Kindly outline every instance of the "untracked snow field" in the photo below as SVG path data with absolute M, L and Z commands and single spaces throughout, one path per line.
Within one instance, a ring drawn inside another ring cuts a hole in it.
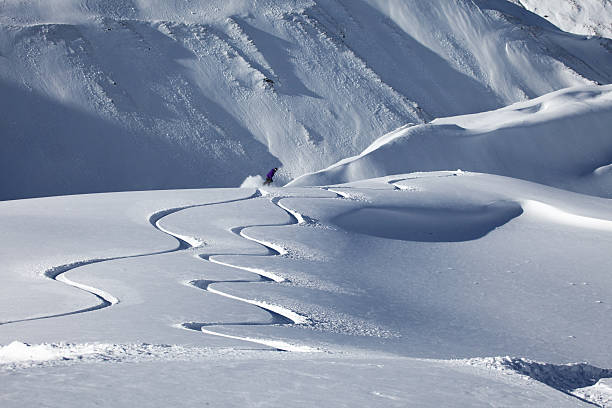
M 275 187 L 135 192 L 56 197 L 0 202 L 3 270 L 0 303 L 0 403 L 3 407 L 40 406 L 314 406 L 581 406 L 610 404 L 609 381 L 612 376 L 611 266 L 612 210 L 608 200 L 507 177 L 460 171 L 399 174 L 326 187 Z

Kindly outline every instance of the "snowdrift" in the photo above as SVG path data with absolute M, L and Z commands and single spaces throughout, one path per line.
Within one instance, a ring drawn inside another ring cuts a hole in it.
M 60 6 L 52 2 L 9 0 L 0 4 L 0 132 L 4 142 L 0 158 L 0 199 L 106 191 L 225 186 L 237 186 L 249 175 L 261 174 L 272 167 L 283 167 L 277 179 L 284 182 L 364 150 L 376 137 L 406 123 L 425 123 L 434 118 L 486 111 L 571 86 L 612 81 L 612 59 L 609 40 L 565 33 L 539 16 L 511 3 L 483 1 L 396 1 L 280 0 L 248 1 L 62 1 Z
M 555 92 L 530 101 L 518 103 L 495 111 L 433 120 L 430 124 L 403 127 L 380 138 L 359 155 L 341 161 L 321 171 L 305 175 L 289 183 L 294 186 L 335 184 L 388 175 L 421 171 L 461 169 L 508 176 L 595 195 L 612 197 L 612 134 L 612 85 L 576 87 Z
M 334 219 L 333 223 L 346 230 L 379 237 L 411 241 L 430 242 L 457 242 L 478 239 L 522 213 L 521 207 L 517 203 L 496 202 L 487 205 L 473 206 L 465 208 L 429 208 L 409 207 L 397 208 L 373 207 L 361 208 L 344 214 Z

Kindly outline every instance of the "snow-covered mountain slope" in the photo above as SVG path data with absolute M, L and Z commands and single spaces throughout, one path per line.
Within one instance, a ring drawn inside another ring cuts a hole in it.
M 507 370 L 469 363 L 387 357 L 370 358 L 333 355 L 322 356 L 281 354 L 268 351 L 225 351 L 214 356 L 207 350 L 186 350 L 180 347 L 160 346 L 125 347 L 104 345 L 96 348 L 90 346 L 87 354 L 68 354 L 70 360 L 55 362 L 53 367 L 40 366 L 0 374 L 4 386 L 12 392 L 3 399 L 3 407 L 10 408 L 39 405 L 56 408 L 76 408 L 94 403 L 120 408 L 177 406 L 195 408 L 208 405 L 234 408 L 263 406 L 276 408 L 317 406 L 332 407 L 362 406 L 386 408 L 400 408 L 414 405 L 425 408 L 437 408 L 443 406 L 490 407 L 493 400 L 506 407 L 588 408 L 592 406 L 526 376 Z M 117 350 L 150 352 L 148 360 L 140 361 Z M 117 363 L 96 363 L 95 353 Z M 158 358 L 156 353 L 163 353 L 167 358 Z M 86 364 L 74 364 L 78 358 Z
M 248 174 L 260 174 L 275 166 L 281 166 L 280 182 L 320 169 L 366 148 L 376 137 L 407 123 L 424 123 L 434 118 L 489 110 L 566 87 L 596 82 L 609 83 L 612 77 L 612 58 L 608 40 L 564 33 L 540 17 L 510 3 L 499 1 L 349 1 L 333 0 L 189 1 L 119 1 L 67 0 L 62 2 L 7 0 L 0 2 L 0 129 L 2 135 L 0 199 L 86 192 L 201 186 L 237 186 Z
M 429 124 L 400 128 L 380 138 L 359 155 L 345 159 L 323 170 L 303 176 L 293 181 L 290 185 L 327 185 L 406 172 L 459 169 L 503 175 L 596 195 L 612 198 L 612 85 L 577 87 L 555 92 L 526 102 L 521 102 L 492 112 L 438 119 Z
M 574 406 L 607 400 L 606 379 L 612 378 L 610 286 L 612 211 L 609 201 L 506 177 L 464 172 L 435 172 L 397 175 L 326 188 L 221 189 L 117 193 L 7 201 L 0 203 L 1 258 L 8 261 L 0 271 L 0 399 L 3 407 L 31 406 L 78 407 L 101 398 L 117 407 L 133 406 L 144 393 L 147 406 L 258 406 L 381 406 L 442 406 L 457 403 L 463 406 Z
M 593 35 L 612 38 L 612 3 L 608 0 L 509 0 L 545 18 L 563 30 L 569 32 L 586 35 Z

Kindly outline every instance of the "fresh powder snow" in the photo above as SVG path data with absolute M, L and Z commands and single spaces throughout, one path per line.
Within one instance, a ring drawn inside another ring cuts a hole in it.
M 441 407 L 612 407 L 612 205 L 612 63 L 609 4 L 605 1 L 419 0 L 44 1 L 0 0 L 0 133 L 3 138 L 0 207 L 0 407 L 167 407 L 280 407 Z M 272 167 L 280 167 L 271 185 L 263 186 L 263 177 Z
M 124 1 L 78 0 L 44 1 L 3 0 L 0 5 L 0 108 L 4 115 L 0 125 L 5 147 L 0 151 L 0 200 L 67 194 L 177 188 L 238 187 L 247 176 L 261 174 L 273 167 L 281 167 L 276 179 L 283 184 L 305 173 L 318 170 L 360 152 L 380 136 L 408 123 L 425 124 L 436 118 L 489 111 L 572 86 L 611 83 L 612 73 L 611 39 L 568 33 L 528 10 L 505 1 L 395 0 L 262 0 Z M 610 21 L 610 7 L 584 9 L 585 19 Z

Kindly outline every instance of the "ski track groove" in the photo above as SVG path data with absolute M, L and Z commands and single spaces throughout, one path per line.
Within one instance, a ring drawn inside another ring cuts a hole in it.
M 268 312 L 271 317 L 271 322 L 190 322 L 179 324 L 177 328 L 196 331 L 216 336 L 256 343 L 270 347 L 278 351 L 311 352 L 321 351 L 305 346 L 299 346 L 275 340 L 234 336 L 206 329 L 206 327 L 291 325 L 308 323 L 308 319 L 288 309 L 258 301 L 242 298 L 211 288 L 215 283 L 228 283 L 287 282 L 287 280 L 272 273 L 253 268 L 238 266 L 214 260 L 213 256 L 230 255 L 242 255 L 233 253 L 197 255 L 200 259 L 256 274 L 259 278 L 252 280 L 192 280 L 184 284 L 214 294 L 253 305 Z M 162 210 L 150 215 L 149 222 L 156 229 L 177 239 L 179 245 L 173 249 L 142 254 L 104 258 L 96 258 L 84 261 L 79 261 L 53 267 L 44 272 L 44 276 L 92 294 L 100 300 L 99 304 L 74 311 L 43 316 L 0 322 L 0 326 L 8 324 L 61 317 L 94 311 L 109 307 L 121 301 L 106 291 L 71 280 L 63 275 L 67 272 L 88 265 L 116 260 L 137 258 L 181 251 L 201 246 L 202 242 L 195 238 L 174 233 L 160 226 L 159 221 L 169 215 L 191 208 L 225 204 L 262 197 L 259 188 L 253 195 L 243 198 L 203 204 L 196 204 Z M 265 224 L 234 227 L 230 228 L 231 232 L 245 239 L 258 243 L 268 250 L 268 254 L 258 256 L 278 256 L 287 253 L 282 247 L 250 237 L 244 233 L 245 229 L 253 227 L 300 225 L 308 224 L 309 218 L 281 204 L 281 200 L 288 197 L 274 197 L 270 201 L 290 215 L 292 221 L 281 224 Z M 523 367 L 516 367 L 514 362 L 507 367 L 517 373 L 526 376 L 588 404 L 600 406 L 596 403 L 573 393 L 567 386 L 562 387 L 548 379 L 539 377 Z M 340 199 L 351 199 L 349 194 L 326 187 L 319 188 L 335 193 Z M 394 183 L 420 177 L 407 177 L 386 181 L 397 190 L 404 190 Z M 601 370 L 607 372 L 599 378 L 608 378 L 612 370 Z M 457 174 L 438 176 L 439 177 L 457 176 Z M 526 360 L 521 359 L 522 364 Z
M 179 327 L 190 330 L 199 331 L 206 334 L 261 344 L 282 351 L 312 352 L 317 350 L 309 347 L 295 345 L 275 340 L 235 336 L 222 333 L 207 329 L 206 327 L 239 326 L 263 326 L 304 324 L 308 323 L 308 319 L 295 312 L 283 307 L 255 300 L 239 297 L 210 287 L 217 283 L 228 283 L 287 282 L 287 280 L 273 273 L 259 269 L 234 265 L 214 259 L 215 256 L 228 255 L 242 255 L 235 253 L 224 253 L 222 254 L 199 254 L 198 258 L 210 262 L 255 274 L 258 278 L 251 280 L 193 280 L 185 283 L 186 284 L 210 293 L 255 306 L 265 311 L 271 315 L 271 322 L 250 322 L 246 323 L 234 322 L 230 323 L 216 322 L 188 322 L 180 324 Z M 287 213 L 292 221 L 280 224 L 261 224 L 233 227 L 228 230 L 238 236 L 256 243 L 266 248 L 269 253 L 259 256 L 277 256 L 286 254 L 286 250 L 278 245 L 248 236 L 243 230 L 253 227 L 282 226 L 299 224 L 305 222 L 300 214 L 279 204 L 279 201 L 286 197 L 274 197 L 270 201 Z M 194 247 L 190 242 L 198 241 L 192 238 L 183 236 L 162 228 L 155 222 L 156 228 L 165 233 L 177 239 L 181 244 L 182 249 L 188 249 Z M 247 199 L 263 196 L 258 188 L 256 193 Z M 171 213 L 166 211 L 159 219 Z
M 124 259 L 130 259 L 164 254 L 181 251 L 201 246 L 202 242 L 192 237 L 182 235 L 169 231 L 160 225 L 159 221 L 167 216 L 186 209 L 244 201 L 262 196 L 259 188 L 253 195 L 243 198 L 203 204 L 196 204 L 166 209 L 156 212 L 149 216 L 149 223 L 156 229 L 176 239 L 179 244 L 176 248 L 160 251 L 134 255 L 93 259 L 69 263 L 51 268 L 43 273 L 45 277 L 68 285 L 93 295 L 100 301 L 96 305 L 68 312 L 8 321 L 0 323 L 2 325 L 60 317 L 95 311 L 109 307 L 120 302 L 118 298 L 103 290 L 68 279 L 64 274 L 78 268 L 93 264 Z M 238 266 L 215 260 L 213 255 L 241 255 L 234 253 L 218 254 L 198 255 L 201 259 L 222 265 L 250 272 L 258 275 L 259 279 L 244 281 L 207 281 L 195 280 L 187 284 L 211 293 L 253 305 L 268 312 L 272 317 L 271 322 L 227 323 L 182 323 L 181 328 L 200 331 L 208 334 L 262 344 L 276 349 L 280 351 L 304 351 L 309 352 L 317 350 L 302 346 L 296 346 L 280 341 L 233 336 L 208 330 L 203 327 L 229 325 L 279 325 L 302 324 L 307 323 L 308 319 L 288 309 L 275 305 L 271 305 L 264 302 L 242 298 L 211 288 L 213 283 L 245 282 L 283 282 L 287 280 L 272 273 L 253 268 Z M 277 226 L 301 224 L 305 222 L 300 214 L 278 204 L 283 197 L 275 197 L 270 201 L 291 216 L 291 222 L 280 224 L 250 225 L 230 228 L 231 232 L 245 239 L 258 243 L 268 249 L 268 254 L 261 256 L 276 256 L 286 254 L 285 250 L 281 247 L 268 242 L 249 237 L 243 230 L 252 227 Z
M 157 224 L 163 218 L 171 214 L 190 208 L 229 203 L 248 200 L 260 196 L 259 189 L 253 195 L 243 198 L 203 204 L 195 204 L 167 209 L 162 210 L 154 213 L 149 216 L 149 222 L 155 228 L 177 239 L 179 243 L 178 247 L 172 249 L 134 255 L 103 258 L 98 258 L 82 261 L 78 261 L 53 267 L 45 271 L 43 275 L 48 278 L 63 283 L 94 295 L 100 302 L 96 305 L 68 312 L 54 314 L 0 322 L 0 326 L 10 324 L 54 318 L 84 313 L 104 309 L 120 302 L 120 300 L 111 294 L 101 289 L 76 282 L 66 278 L 64 274 L 75 269 L 88 265 L 117 260 L 138 258 L 175 252 L 191 248 L 193 243 L 202 243 L 192 238 L 192 243 L 188 242 L 190 237 L 184 237 L 180 235 L 175 235 L 167 232 Z

